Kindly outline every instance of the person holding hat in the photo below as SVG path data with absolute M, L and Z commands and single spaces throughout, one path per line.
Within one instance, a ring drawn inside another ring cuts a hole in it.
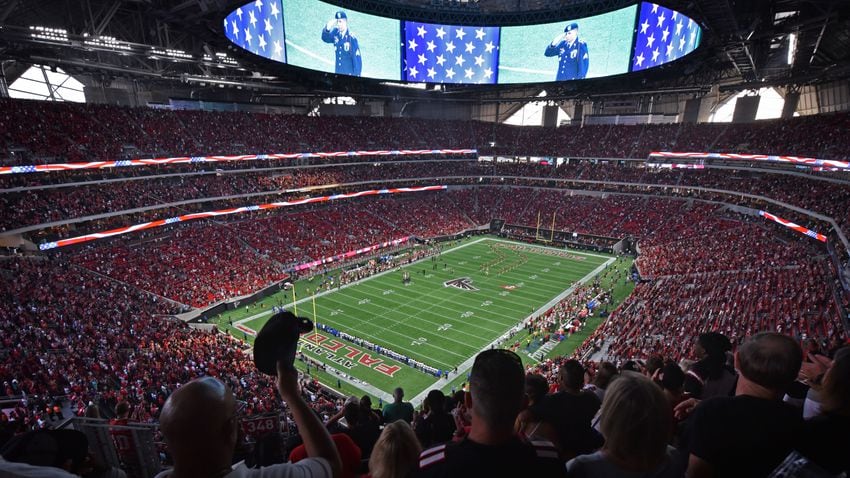
M 586 43 L 578 39 L 578 24 L 574 22 L 565 26 L 564 33 L 559 33 L 547 47 L 544 54 L 548 57 L 559 56 L 559 64 L 556 77 L 556 81 L 562 81 L 578 79 L 582 79 L 586 77 L 589 65 L 589 56 Z
M 326 43 L 333 43 L 335 47 L 335 73 L 356 76 L 360 76 L 362 69 L 362 59 L 357 38 L 349 31 L 347 16 L 344 11 L 337 11 L 333 18 L 328 21 L 322 32 L 322 40 Z
M 278 464 L 256 470 L 247 468 L 244 464 L 231 468 L 239 421 L 236 415 L 236 403 L 230 387 L 214 377 L 204 377 L 193 380 L 177 389 L 166 401 L 160 417 L 160 427 L 174 462 L 174 468 L 160 473 L 156 478 L 207 477 L 234 478 L 257 477 L 281 478 L 290 477 L 326 477 L 339 476 L 342 468 L 339 454 L 329 434 L 319 419 L 303 399 L 298 385 L 297 372 L 286 362 L 279 360 L 276 365 L 278 390 L 293 416 L 303 441 L 308 458 L 295 463 Z

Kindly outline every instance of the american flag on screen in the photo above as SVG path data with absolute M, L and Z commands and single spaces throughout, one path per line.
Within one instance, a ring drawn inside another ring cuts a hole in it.
M 673 10 L 652 3 L 642 2 L 640 12 L 631 66 L 631 71 L 638 71 L 657 66 L 680 58 L 691 52 L 699 46 L 701 37 L 701 29 L 698 24 L 691 19 Z
M 495 84 L 497 80 L 500 28 L 496 27 L 479 27 L 444 25 L 405 21 L 404 26 L 403 64 L 402 80 L 414 82 L 485 84 Z
M 281 0 L 258 0 L 245 4 L 230 13 L 224 20 L 224 30 L 227 38 L 240 47 L 257 55 L 277 61 L 286 62 L 284 36 L 283 15 Z

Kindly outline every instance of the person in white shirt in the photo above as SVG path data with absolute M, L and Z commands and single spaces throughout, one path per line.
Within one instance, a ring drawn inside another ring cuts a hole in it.
M 277 387 L 283 400 L 287 403 L 302 437 L 309 458 L 295 464 L 287 463 L 256 469 L 248 469 L 243 463 L 232 469 L 232 461 L 237 435 L 238 420 L 236 414 L 235 399 L 229 387 L 217 379 L 210 377 L 205 377 L 194 380 L 181 387 L 170 396 L 163 408 L 160 420 L 160 426 L 174 462 L 174 468 L 160 473 L 156 478 L 200 478 L 205 477 L 228 478 L 259 478 L 338 477 L 341 471 L 341 462 L 339 454 L 329 434 L 319 419 L 310 409 L 302 397 L 298 385 L 297 372 L 286 368 L 278 361 Z

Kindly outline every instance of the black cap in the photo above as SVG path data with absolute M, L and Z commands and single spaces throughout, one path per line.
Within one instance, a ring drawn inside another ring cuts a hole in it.
M 577 30 L 578 28 L 578 24 L 574 22 L 566 25 L 564 32 L 568 32 L 572 30 Z
M 346 13 L 343 11 L 337 11 L 335 15 L 335 19 L 347 19 Z
M 277 360 L 283 360 L 289 367 L 294 359 L 298 339 L 301 333 L 306 333 L 313 329 L 313 324 L 310 319 L 296 316 L 290 312 L 284 311 L 272 316 L 265 324 L 257 335 L 254 342 L 254 364 L 260 372 L 270 375 L 277 375 Z

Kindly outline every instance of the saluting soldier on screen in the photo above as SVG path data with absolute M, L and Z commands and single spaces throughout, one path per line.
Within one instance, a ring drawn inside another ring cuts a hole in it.
M 346 13 L 342 11 L 337 11 L 333 19 L 329 20 L 322 31 L 322 40 L 327 43 L 333 43 L 335 47 L 335 73 L 357 76 L 361 76 L 362 64 L 362 60 L 358 42 L 355 36 L 349 31 L 348 26 Z
M 565 28 L 563 34 L 558 34 L 547 47 L 545 53 L 546 57 L 559 56 L 559 63 L 556 80 L 561 81 L 585 78 L 588 70 L 589 62 L 589 58 L 587 46 L 585 42 L 578 39 L 578 23 L 570 23 Z

